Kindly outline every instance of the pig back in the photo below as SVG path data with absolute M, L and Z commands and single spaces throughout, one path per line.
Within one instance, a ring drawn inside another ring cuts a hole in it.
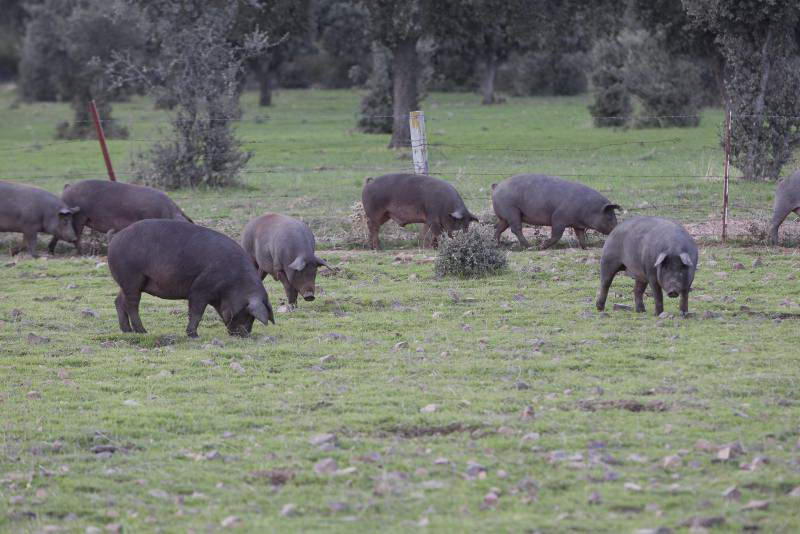
M 165 193 L 149 187 L 102 180 L 86 180 L 67 186 L 61 196 L 67 204 L 79 206 L 88 225 L 98 231 L 105 232 L 110 230 L 119 231 L 137 221 L 145 219 L 172 219 L 182 212 Z
M 0 231 L 6 231 L 15 232 L 27 230 L 39 231 L 57 225 L 58 211 L 66 206 L 56 195 L 41 189 L 25 185 L 0 181 Z
M 425 214 L 425 216 L 438 218 L 446 214 L 462 209 L 466 210 L 463 200 L 455 188 L 449 182 L 429 176 L 412 174 L 389 174 L 374 179 L 365 184 L 362 194 L 363 205 L 368 216 L 374 211 L 394 208 L 411 207 Z
M 308 258 L 314 256 L 315 248 L 315 238 L 309 227 L 303 221 L 284 215 L 271 213 L 260 216 L 248 223 L 243 236 L 243 244 L 245 248 L 256 261 L 262 270 L 272 273 L 286 268 L 298 257 Z

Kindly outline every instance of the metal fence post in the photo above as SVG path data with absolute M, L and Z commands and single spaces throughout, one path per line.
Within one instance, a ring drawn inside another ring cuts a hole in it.
M 104 132 L 99 117 L 96 106 L 95 101 L 91 100 L 89 104 L 90 113 L 92 117 L 107 170 L 110 181 L 116 181 L 116 177 L 112 165 L 109 153 L 107 147 Z
M 425 175 L 429 174 L 428 173 L 427 145 L 425 125 L 424 112 L 420 111 L 413 111 L 409 113 L 410 133 L 414 169 L 415 173 Z
M 722 234 L 721 238 L 723 243 L 725 243 L 727 239 L 727 224 L 729 200 L 729 174 L 731 143 L 731 132 L 732 112 L 729 108 L 726 118 L 726 123 L 725 127 L 726 131 L 725 150 L 725 155 L 723 183 L 723 199 L 722 222 Z

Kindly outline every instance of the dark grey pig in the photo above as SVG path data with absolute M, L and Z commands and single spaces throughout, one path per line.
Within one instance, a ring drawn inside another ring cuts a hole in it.
M 681 297 L 680 309 L 683 314 L 688 313 L 688 294 L 695 275 L 698 258 L 698 252 L 695 242 L 681 225 L 671 220 L 657 217 L 640 216 L 624 221 L 612 231 L 603 248 L 600 270 L 601 282 L 596 304 L 599 311 L 604 310 L 608 291 L 615 276 L 619 271 L 624 271 L 635 280 L 634 294 L 636 312 L 644 312 L 643 295 L 649 283 L 655 302 L 655 316 L 663 312 L 662 288 L 670 298 Z
M 80 241 L 81 235 L 85 226 L 100 232 L 106 233 L 110 231 L 117 232 L 140 220 L 147 219 L 172 219 L 193 222 L 164 192 L 149 187 L 106 180 L 85 180 L 70 184 L 65 184 L 61 199 L 70 206 L 80 206 L 80 213 L 72 219 L 77 238 L 76 247 L 81 254 Z M 50 241 L 49 248 L 52 254 L 58 241 L 57 235 Z
M 79 211 L 79 207 L 69 207 L 55 195 L 39 188 L 6 182 L 0 182 L 0 232 L 19 232 L 23 234 L 24 242 L 31 256 L 38 257 L 36 249 L 38 231 L 49 234 L 69 242 L 76 241 L 76 235 L 73 228 L 73 215 Z
M 423 223 L 422 237 L 424 246 L 435 245 L 439 235 L 444 231 L 450 235 L 454 231 L 468 228 L 471 221 L 479 221 L 467 209 L 460 195 L 450 183 L 430 176 L 411 174 L 389 174 L 374 178 L 367 178 L 362 191 L 362 202 L 367 218 L 371 249 L 380 249 L 378 234 L 381 226 L 390 219 L 402 226 L 412 223 Z
M 595 190 L 582 184 L 550 176 L 531 174 L 514 175 L 498 184 L 493 184 L 492 202 L 495 213 L 499 220 L 495 227 L 495 234 L 498 242 L 502 233 L 508 228 L 517 236 L 521 247 L 526 248 L 530 246 L 522 231 L 522 223 L 552 227 L 551 236 L 541 247 L 545 249 L 557 243 L 567 227 L 573 228 L 581 248 L 586 248 L 585 233 L 586 229 L 593 229 L 608 235 L 618 223 L 614 210 L 620 208 L 617 204 L 613 204 L 605 197 Z
M 788 215 L 793 211 L 800 216 L 800 171 L 796 171 L 795 173 L 780 182 L 777 186 L 775 196 L 772 221 L 769 238 L 770 243 L 774 245 L 778 243 L 778 231 L 780 226 Z
M 283 284 L 289 304 L 295 307 L 299 293 L 306 301 L 313 301 L 315 297 L 315 280 L 318 267 L 323 266 L 331 268 L 327 262 L 315 255 L 315 237 L 306 224 L 294 218 L 278 214 L 271 213 L 252 219 L 243 230 L 242 245 L 258 267 L 259 274 L 262 279 L 268 274 Z
M 250 257 L 235 241 L 218 232 L 182 221 L 150 219 L 134 223 L 114 236 L 108 248 L 108 264 L 113 277 L 121 288 L 115 301 L 120 327 L 123 332 L 145 333 L 138 311 L 142 292 L 166 299 L 188 299 L 189 321 L 186 331 L 189 337 L 197 337 L 197 328 L 207 305 L 213 306 L 222 319 L 231 335 L 249 336 L 255 318 L 264 324 L 275 319 L 268 297 Z

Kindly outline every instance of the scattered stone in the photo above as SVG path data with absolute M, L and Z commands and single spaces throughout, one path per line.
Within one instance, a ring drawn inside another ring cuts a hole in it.
M 721 317 L 720 313 L 708 310 L 702 314 L 702 318 L 705 319 L 715 319 Z
M 337 440 L 336 435 L 331 433 L 323 433 L 312 436 L 309 440 L 309 443 L 314 446 L 319 446 L 330 443 L 335 444 Z
M 204 366 L 208 367 L 212 367 L 216 365 L 216 363 L 214 360 L 210 359 L 204 359 L 199 362 Z
M 514 387 L 518 390 L 526 390 L 531 388 L 530 384 L 527 383 L 523 381 L 517 381 Z
M 635 492 L 638 492 L 642 490 L 642 488 L 640 485 L 630 482 L 626 482 L 623 487 L 627 490 Z
M 204 455 L 204 459 L 212 461 L 215 460 L 222 459 L 222 455 L 216 450 L 212 450 L 210 451 Z
M 436 404 L 429 404 L 420 409 L 421 414 L 422 413 L 432 413 L 438 410 L 438 405 Z
M 141 404 L 136 400 L 132 399 L 128 399 L 122 402 L 125 406 L 129 406 L 133 407 L 138 406 Z
M 154 489 L 148 492 L 150 496 L 160 499 L 165 500 L 169 499 L 169 494 L 165 491 L 161 489 Z
M 752 500 L 742 507 L 742 511 L 757 510 L 767 510 L 770 504 L 770 501 L 766 500 Z
M 287 503 L 281 508 L 280 515 L 283 517 L 289 517 L 298 515 L 298 511 L 296 505 L 292 503 Z
M 45 337 L 39 336 L 34 333 L 29 333 L 27 337 L 27 343 L 31 345 L 39 345 L 49 343 L 50 339 Z
M 317 474 L 322 475 L 327 474 L 331 474 L 337 471 L 338 465 L 336 461 L 332 458 L 326 458 L 321 460 L 314 465 L 314 470 Z
M 587 500 L 588 504 L 593 505 L 597 505 L 602 504 L 602 498 L 600 494 L 596 491 L 593 491 L 589 496 Z
M 665 457 L 662 461 L 662 467 L 668 470 L 677 468 L 682 465 L 682 459 L 677 455 L 672 455 Z
M 737 486 L 731 486 L 726 489 L 722 494 L 725 499 L 739 501 L 741 497 L 741 493 Z
M 220 524 L 224 528 L 231 528 L 239 525 L 243 521 L 237 516 L 232 515 L 223 519 Z
M 89 308 L 84 308 L 86 309 L 81 310 L 81 316 L 88 318 L 99 318 L 100 316 L 98 312 L 94 310 Z
M 739 262 L 737 262 L 733 264 L 732 268 L 735 270 L 742 270 L 745 268 L 743 264 Z
M 671 314 L 665 311 L 658 315 L 658 317 L 661 319 L 670 319 L 675 317 Z
M 237 362 L 231 362 L 229 366 L 232 370 L 236 372 L 241 374 L 245 373 L 245 370 L 243 366 Z
M 485 495 L 483 501 L 483 507 L 494 507 L 498 504 L 499 496 L 495 493 L 491 491 Z
M 10 318 L 13 320 L 17 320 L 21 318 L 24 314 L 23 311 L 17 308 L 15 308 L 11 310 L 10 314 Z
M 273 344 L 277 343 L 277 338 L 274 336 L 263 336 L 258 339 L 258 343 L 261 344 Z
M 524 408 L 523 409 L 521 415 L 520 414 L 521 419 L 525 420 L 532 419 L 535 417 L 535 412 L 533 407 L 529 405 Z
M 540 434 L 537 432 L 529 432 L 524 435 L 521 439 L 521 441 L 525 442 L 534 441 L 538 441 L 540 438 Z
M 396 351 L 407 349 L 409 346 L 408 342 L 404 341 L 403 341 L 396 343 L 393 350 Z
M 794 497 L 800 497 L 800 486 L 798 486 L 796 487 L 788 493 L 789 496 Z
M 33 390 L 26 393 L 26 397 L 29 399 L 41 399 L 41 393 L 37 391 Z
M 325 364 L 334 362 L 336 360 L 336 356 L 332 355 L 326 355 L 322 357 L 319 360 L 321 364 Z
M 613 310 L 616 311 L 633 311 L 633 307 L 629 305 L 617 303 L 616 302 L 613 306 Z

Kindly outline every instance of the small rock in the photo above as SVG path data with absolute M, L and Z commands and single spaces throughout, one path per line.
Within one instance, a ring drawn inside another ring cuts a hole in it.
M 273 344 L 277 343 L 277 338 L 274 336 L 263 336 L 258 339 L 258 343 L 261 344 Z
M 757 510 L 767 510 L 770 504 L 770 501 L 766 500 L 752 500 L 742 507 L 742 511 Z
M 737 486 L 731 486 L 726 489 L 722 494 L 725 499 L 739 501 L 741 497 L 741 493 Z
M 658 317 L 661 319 L 668 319 L 673 318 L 673 315 L 665 311 L 658 315 Z
M 396 343 L 393 350 L 396 351 L 407 349 L 409 346 L 408 342 L 404 341 L 403 341 Z
M 90 318 L 98 318 L 100 317 L 99 313 L 92 309 L 88 308 L 81 310 L 81 314 L 83 317 Z
M 224 528 L 229 528 L 237 526 L 241 523 L 241 519 L 237 516 L 231 515 L 223 519 L 220 524 Z
M 33 333 L 29 333 L 27 337 L 27 343 L 31 345 L 39 345 L 49 343 L 50 339 L 45 337 L 39 336 Z
M 335 502 L 329 502 L 328 505 L 329 508 L 332 512 L 337 513 L 345 512 L 349 510 L 349 507 L 347 503 L 339 502 L 333 501 Z
M 243 366 L 237 362 L 231 362 L 229 366 L 232 370 L 236 372 L 241 374 L 245 373 L 245 370 Z
M 40 392 L 34 390 L 26 393 L 26 397 L 29 399 L 40 399 L 42 398 Z
M 438 404 L 429 404 L 420 409 L 421 414 L 422 413 L 431 413 L 435 412 L 438 408 Z
M 675 455 L 671 455 L 666 457 L 662 460 L 662 467 L 667 470 L 672 469 L 678 468 L 682 465 L 682 461 L 680 456 Z
M 210 451 L 204 455 L 205 459 L 211 461 L 215 460 L 222 459 L 222 455 L 216 450 L 212 450 Z
M 82 354 L 90 354 L 94 353 L 94 349 L 85 346 L 81 348 L 79 352 Z
M 529 432 L 524 435 L 521 439 L 523 442 L 534 441 L 538 441 L 540 438 L 540 434 L 537 432 Z
M 742 270 L 745 268 L 743 264 L 739 262 L 737 262 L 733 264 L 732 268 L 735 270 Z
M 633 311 L 633 307 L 629 305 L 617 303 L 616 302 L 613 306 L 613 310 L 616 311 Z
M 602 503 L 602 498 L 600 494 L 596 491 L 593 491 L 589 496 L 587 500 L 588 504 L 593 505 L 598 505 Z
M 642 490 L 642 488 L 640 485 L 630 482 L 626 482 L 623 487 L 627 490 L 635 492 L 638 492 Z
M 336 461 L 332 458 L 326 458 L 321 460 L 314 465 L 314 470 L 317 474 L 321 475 L 326 474 L 331 474 L 338 470 L 338 465 Z
M 199 362 L 204 366 L 209 367 L 215 366 L 216 364 L 216 362 L 214 360 L 210 359 L 204 359 Z
M 432 317 L 433 319 L 437 319 L 441 318 L 442 314 L 443 313 L 436 311 L 438 312 L 433 312 Z
M 297 506 L 292 503 L 287 503 L 281 508 L 280 515 L 283 517 L 289 517 L 294 516 L 298 514 Z
M 761 257 L 758 257 L 753 261 L 752 266 L 754 269 L 763 265 L 763 261 L 762 261 Z
M 794 497 L 800 497 L 800 486 L 798 486 L 796 487 L 788 493 L 789 496 Z
M 148 492 L 150 496 L 160 499 L 165 500 L 169 499 L 169 494 L 165 491 L 161 489 L 154 489 Z
M 324 444 L 331 443 L 336 443 L 337 439 L 336 435 L 331 433 L 323 433 L 312 436 L 309 440 L 309 443 L 314 446 L 320 446 Z
M 708 310 L 702 314 L 702 318 L 705 319 L 713 319 L 718 318 L 722 315 L 721 314 Z
M 336 357 L 333 355 L 326 355 L 322 357 L 321 357 L 319 361 L 323 364 L 331 363 L 335 361 Z
M 530 384 L 527 383 L 523 381 L 517 381 L 515 385 L 515 388 L 519 390 L 526 390 L 531 388 Z
M 499 500 L 499 496 L 493 492 L 489 492 L 484 496 L 483 503 L 484 507 L 492 507 L 496 506 Z
M 128 399 L 122 402 L 126 406 L 131 406 L 133 407 L 138 406 L 141 404 L 136 400 L 132 399 Z

